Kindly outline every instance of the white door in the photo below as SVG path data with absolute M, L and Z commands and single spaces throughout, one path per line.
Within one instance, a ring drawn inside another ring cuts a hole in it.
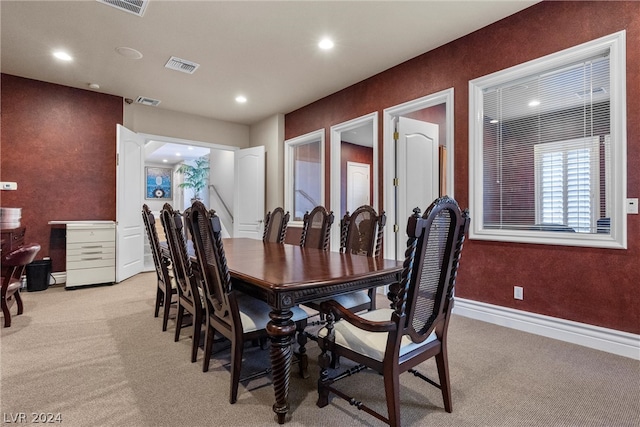
M 235 183 L 234 206 L 234 223 L 233 227 L 234 237 L 245 237 L 257 239 L 262 239 L 263 225 L 265 213 L 265 150 L 263 146 L 244 149 L 235 152 Z
M 365 205 L 370 205 L 370 165 L 368 164 L 353 162 L 347 162 L 347 202 L 346 209 L 351 213 L 360 206 Z
M 137 134 L 120 125 L 117 125 L 117 161 L 116 186 L 117 190 L 116 199 L 116 282 L 120 282 L 142 271 L 144 267 L 144 230 L 141 213 L 143 203 L 144 139 Z
M 398 181 L 396 201 L 398 232 L 396 236 L 396 259 L 403 259 L 407 238 L 406 229 L 408 216 L 412 215 L 414 207 L 419 207 L 422 213 L 439 196 L 439 143 L 438 139 L 439 125 L 403 117 L 399 117 L 397 132 L 398 138 L 396 142 L 397 151 L 396 174 Z

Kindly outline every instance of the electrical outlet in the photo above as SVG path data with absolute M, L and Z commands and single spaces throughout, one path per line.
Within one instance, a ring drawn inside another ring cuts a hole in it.
M 627 213 L 630 214 L 638 214 L 638 198 L 627 198 Z
M 521 300 L 523 300 L 523 287 L 518 286 L 514 286 L 514 299 Z

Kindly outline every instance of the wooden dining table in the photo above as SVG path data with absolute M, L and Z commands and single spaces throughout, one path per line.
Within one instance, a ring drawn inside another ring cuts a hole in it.
M 271 320 L 266 327 L 271 340 L 270 354 L 275 401 L 273 408 L 279 424 L 283 424 L 289 409 L 288 398 L 292 356 L 291 344 L 295 329 L 291 308 L 299 304 L 318 299 L 389 284 L 399 281 L 402 268 L 401 262 L 352 254 L 345 254 L 287 244 L 267 243 L 260 240 L 244 238 L 222 239 L 229 270 L 235 285 L 242 291 L 267 302 L 272 309 Z

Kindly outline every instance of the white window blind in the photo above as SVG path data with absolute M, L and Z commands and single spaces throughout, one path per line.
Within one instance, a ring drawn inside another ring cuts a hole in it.
M 598 219 L 606 216 L 604 185 L 599 169 L 611 160 L 604 156 L 605 150 L 599 147 L 605 136 L 610 133 L 610 66 L 608 51 L 579 61 L 485 89 L 484 94 L 484 132 L 483 157 L 485 208 L 483 222 L 487 228 L 582 232 L 596 234 Z

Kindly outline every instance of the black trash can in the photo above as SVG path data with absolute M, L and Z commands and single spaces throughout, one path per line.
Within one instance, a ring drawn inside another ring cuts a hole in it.
M 34 261 L 26 266 L 27 290 L 29 292 L 46 290 L 48 287 L 52 268 L 50 259 L 43 259 Z

